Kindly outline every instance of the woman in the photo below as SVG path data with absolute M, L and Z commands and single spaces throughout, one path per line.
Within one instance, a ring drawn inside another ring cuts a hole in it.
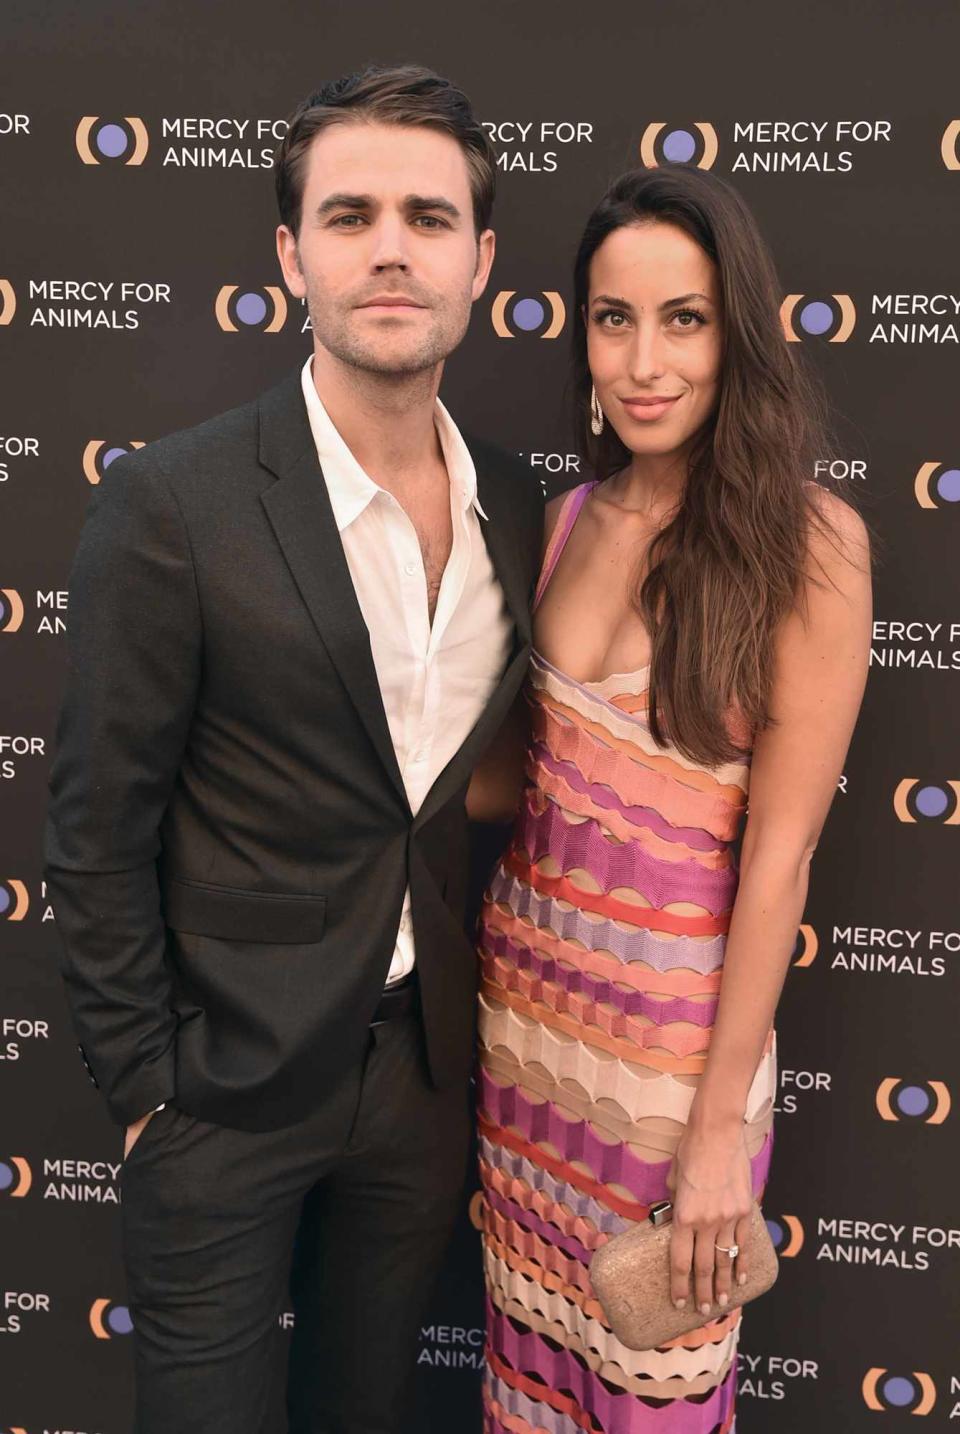
M 865 685 L 870 627 L 869 555 L 864 525 L 852 509 L 810 480 L 823 451 L 815 392 L 782 336 L 774 266 L 748 210 L 729 185 L 704 172 L 679 166 L 624 175 L 590 217 L 575 263 L 575 363 L 583 449 L 598 476 L 548 505 L 546 552 L 536 598 L 526 782 L 511 839 L 482 907 L 479 1106 L 488 1318 L 485 1429 L 713 1434 L 733 1425 L 739 1311 L 725 1312 L 734 1282 L 747 1274 L 736 1249 L 769 1170 L 775 1085 L 774 1013 L 804 907 L 810 859 L 835 790 Z M 630 1352 L 607 1329 L 586 1275 L 591 1250 L 672 1197 L 672 1296 L 679 1307 L 694 1299 L 705 1325 L 660 1351 Z M 502 746 L 471 788 L 471 811 L 480 816 L 491 782 L 510 780 Z M 743 825 L 739 871 L 731 848 Z

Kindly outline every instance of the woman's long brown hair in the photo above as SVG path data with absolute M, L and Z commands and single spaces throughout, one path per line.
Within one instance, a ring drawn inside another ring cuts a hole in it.
M 631 455 L 608 421 L 599 440 L 589 430 L 590 381 L 584 313 L 588 312 L 590 264 L 599 245 L 619 228 L 655 221 L 674 224 L 694 239 L 717 266 L 724 333 L 717 409 L 696 438 L 679 507 L 651 544 L 648 571 L 633 602 L 653 640 L 648 714 L 651 733 L 662 746 L 667 738 L 688 757 L 714 765 L 737 759 L 745 747 L 743 732 L 757 733 L 769 724 L 774 634 L 784 616 L 804 600 L 810 526 L 828 527 L 813 481 L 815 459 L 826 456 L 826 407 L 820 386 L 787 343 L 780 322 L 781 293 L 771 255 L 746 204 L 729 184 L 697 168 L 670 166 L 629 172 L 616 181 L 588 220 L 574 265 L 574 376 L 578 448 L 601 481 L 630 463 Z

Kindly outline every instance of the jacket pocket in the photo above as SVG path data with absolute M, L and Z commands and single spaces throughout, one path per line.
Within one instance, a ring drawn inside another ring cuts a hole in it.
M 319 941 L 324 934 L 327 896 L 312 894 L 259 892 L 198 882 L 186 879 L 169 878 L 164 885 L 164 918 L 167 926 L 178 932 L 238 941 L 299 944 Z

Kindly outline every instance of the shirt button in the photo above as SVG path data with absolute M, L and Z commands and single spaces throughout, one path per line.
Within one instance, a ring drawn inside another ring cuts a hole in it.
M 415 562 L 411 561 L 404 564 L 404 571 L 407 576 L 414 576 L 417 570 L 417 566 Z

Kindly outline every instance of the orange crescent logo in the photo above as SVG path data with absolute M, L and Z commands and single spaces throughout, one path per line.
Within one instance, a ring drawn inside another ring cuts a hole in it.
M 0 588 L 0 592 L 6 598 L 10 608 L 10 617 L 6 624 L 0 627 L 0 632 L 11 633 L 18 631 L 23 622 L 24 614 L 24 606 L 19 594 L 15 589 Z
M 22 1157 L 11 1157 L 11 1163 L 18 1171 L 20 1178 L 17 1188 L 11 1191 L 11 1198 L 21 1198 L 27 1195 L 32 1185 L 32 1173 L 28 1162 Z
M 103 1324 L 103 1312 L 110 1305 L 111 1301 L 107 1299 L 96 1299 L 91 1306 L 89 1314 L 89 1321 L 93 1334 L 99 1339 L 110 1339 L 111 1335 L 105 1328 Z
M 9 280 L 0 278 L 0 298 L 2 302 L 0 306 L 0 325 L 6 326 L 10 324 L 15 314 L 17 306 L 16 295 L 13 287 Z
M 800 956 L 793 963 L 794 967 L 806 968 L 810 966 L 818 955 L 819 945 L 817 934 L 810 924 L 801 924 L 799 930 L 804 939 L 804 946 Z
M 780 1256 L 789 1258 L 797 1256 L 804 1245 L 805 1237 L 802 1224 L 796 1216 L 788 1215 L 782 1215 L 781 1221 L 788 1231 L 790 1238 L 785 1243 L 779 1252 Z
M 29 897 L 27 889 L 24 883 L 18 879 L 8 878 L 6 884 L 13 893 L 16 899 L 14 906 L 6 917 L 8 921 L 22 921 L 29 910 Z
M 941 154 L 944 164 L 948 170 L 960 171 L 960 153 L 958 153 L 958 140 L 960 140 L 960 119 L 955 119 L 946 125 L 941 142 Z
M 929 496 L 930 480 L 935 472 L 941 465 L 937 462 L 927 462 L 920 467 L 915 477 L 914 486 L 915 497 L 920 506 L 927 509 L 936 509 L 939 505 Z

